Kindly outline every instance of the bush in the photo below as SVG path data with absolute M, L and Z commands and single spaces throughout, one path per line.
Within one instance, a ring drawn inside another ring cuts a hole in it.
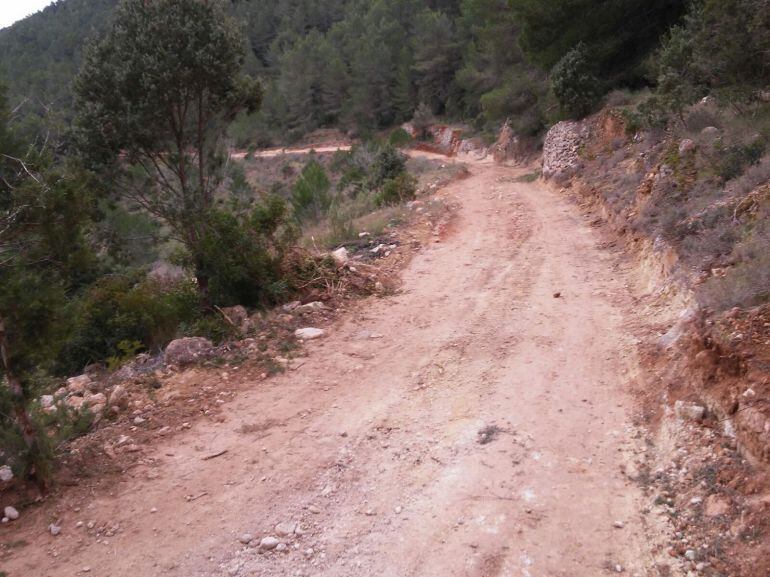
M 311 160 L 304 168 L 293 188 L 291 200 L 297 218 L 301 220 L 312 219 L 319 220 L 328 209 L 331 202 L 329 195 L 330 182 L 323 167 L 316 160 Z
M 552 87 L 555 95 L 562 109 L 568 116 L 578 118 L 589 114 L 597 104 L 601 96 L 600 83 L 595 74 L 585 45 L 581 43 L 565 55 L 553 68 L 551 78 Z
M 188 336 L 203 337 L 208 339 L 217 345 L 228 340 L 238 336 L 239 329 L 237 329 L 227 322 L 221 314 L 211 312 L 191 322 L 180 325 L 179 333 Z
M 223 306 L 243 305 L 248 306 L 261 306 L 277 302 L 287 290 L 286 284 L 282 279 L 281 267 L 284 254 L 295 237 L 295 231 L 288 221 L 289 215 L 285 202 L 274 195 L 253 209 L 248 215 L 217 210 L 210 213 L 205 234 L 201 242 L 200 271 L 206 275 L 209 281 L 209 296 L 212 304 Z
M 704 128 L 711 127 L 721 127 L 721 122 L 719 116 L 715 113 L 703 108 L 697 108 L 697 107 L 687 113 L 685 117 L 685 124 L 688 130 L 695 132 L 701 132 Z
M 722 151 L 722 159 L 717 168 L 717 173 L 725 182 L 739 176 L 750 166 L 757 164 L 761 158 L 765 148 L 764 142 L 759 140 L 748 145 L 735 145 L 727 147 Z
M 417 180 L 411 175 L 405 172 L 403 172 L 394 178 L 387 180 L 382 187 L 382 189 L 377 198 L 378 205 L 393 205 L 414 199 L 416 195 L 417 185 Z
M 511 127 L 518 136 L 534 136 L 541 132 L 545 126 L 545 120 L 542 109 L 546 91 L 543 80 L 539 78 L 531 78 L 523 74 L 505 82 L 500 86 L 482 95 L 479 100 L 486 126 L 497 130 L 501 121 L 507 119 Z
M 190 320 L 198 315 L 198 297 L 195 285 L 188 281 L 166 284 L 151 280 L 141 280 L 130 276 L 116 275 L 102 278 L 91 286 L 72 306 L 73 325 L 64 345 L 57 364 L 57 373 L 62 374 L 71 374 L 82 369 L 87 364 L 125 356 L 126 343 L 140 343 L 145 350 L 162 347 L 176 336 L 179 324 Z M 139 347 L 133 347 L 135 353 Z
M 74 411 L 62 405 L 52 414 L 46 414 L 41 411 L 38 402 L 29 401 L 27 408 L 36 433 L 37 442 L 33 451 L 29 449 L 23 438 L 16 419 L 10 418 L 14 411 L 14 404 L 6 387 L 0 387 L 0 465 L 8 465 L 18 479 L 25 479 L 33 476 L 48 483 L 52 477 L 56 447 L 62 442 L 85 434 L 91 427 L 94 417 L 87 411 Z
M 387 145 L 380 149 L 375 158 L 371 168 L 370 181 L 371 188 L 379 188 L 387 181 L 397 177 L 406 171 L 406 156 L 401 153 L 391 146 Z
M 435 122 L 435 118 L 432 109 L 426 104 L 423 102 L 418 106 L 413 115 L 412 124 L 417 134 L 419 139 L 423 140 L 427 138 L 429 129 Z
M 403 128 L 399 127 L 391 132 L 388 138 L 388 144 L 395 148 L 404 148 L 409 146 L 412 142 L 412 138 L 410 134 Z

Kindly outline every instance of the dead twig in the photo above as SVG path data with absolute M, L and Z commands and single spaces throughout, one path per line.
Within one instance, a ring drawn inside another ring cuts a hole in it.
M 191 502 L 209 494 L 208 491 L 205 491 L 195 496 L 191 495 L 188 495 L 185 497 L 187 502 Z
M 227 448 L 216 453 L 212 454 L 202 457 L 202 461 L 203 459 L 204 461 L 213 459 L 223 455 L 227 453 L 228 452 Z

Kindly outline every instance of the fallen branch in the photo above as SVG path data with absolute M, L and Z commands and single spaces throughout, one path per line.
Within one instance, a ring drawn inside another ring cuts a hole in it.
M 213 459 L 223 455 L 227 453 L 229 451 L 226 449 L 213 454 L 205 456 L 201 459 L 205 461 Z

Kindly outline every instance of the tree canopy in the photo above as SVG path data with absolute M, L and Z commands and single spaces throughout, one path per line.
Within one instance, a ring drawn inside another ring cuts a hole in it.
M 149 3 L 139 0 L 124 0 L 118 9 L 110 33 L 88 50 L 82 70 L 75 81 L 76 105 L 76 141 L 86 160 L 99 169 L 111 169 L 124 195 L 161 220 L 170 228 L 173 236 L 187 248 L 196 264 L 202 296 L 206 298 L 208 282 L 201 244 L 206 236 L 208 214 L 214 205 L 214 195 L 224 176 L 223 168 L 226 157 L 221 138 L 229 122 L 242 110 L 255 111 L 262 97 L 259 83 L 241 73 L 245 50 L 241 37 L 231 18 L 227 17 L 220 2 L 191 0 L 159 0 Z

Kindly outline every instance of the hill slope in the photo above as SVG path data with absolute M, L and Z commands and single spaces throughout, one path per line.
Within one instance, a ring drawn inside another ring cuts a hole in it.
M 10 101 L 17 104 L 28 98 L 31 109 L 39 110 L 46 105 L 69 111 L 71 106 L 70 84 L 80 65 L 83 48 L 89 38 L 106 29 L 111 14 L 119 0 L 59 0 L 41 11 L 0 31 L 0 71 L 8 84 Z

